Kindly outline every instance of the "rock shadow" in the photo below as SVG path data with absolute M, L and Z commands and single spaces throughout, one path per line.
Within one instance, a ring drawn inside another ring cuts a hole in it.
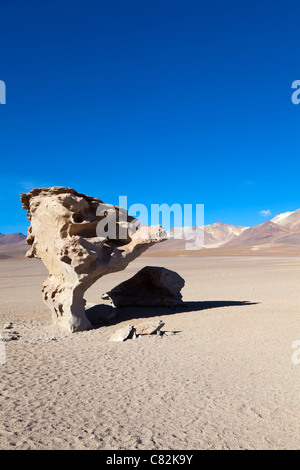
M 163 316 L 186 312 L 199 311 L 218 308 L 237 306 L 249 306 L 258 304 L 260 302 L 240 301 L 188 301 L 184 302 L 180 305 L 172 307 L 152 307 L 132 306 L 113 308 L 112 306 L 105 304 L 99 304 L 86 309 L 86 315 L 90 322 L 95 327 L 99 327 L 107 324 L 112 325 L 131 320 L 141 318 L 146 319 L 159 316 Z

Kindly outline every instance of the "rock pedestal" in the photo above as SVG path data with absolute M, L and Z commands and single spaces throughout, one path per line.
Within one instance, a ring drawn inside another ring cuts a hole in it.
M 124 222 L 124 210 L 117 206 L 106 205 L 99 199 L 81 194 L 70 188 L 63 187 L 36 188 L 29 192 L 20 194 L 23 208 L 27 210 L 28 218 L 31 224 L 28 230 L 27 242 L 30 246 L 26 256 L 41 259 L 49 271 L 49 276 L 43 285 L 43 296 L 44 300 L 51 310 L 54 323 L 67 329 L 71 332 L 89 329 L 91 325 L 85 314 L 85 301 L 83 297 L 86 290 L 98 279 L 106 274 L 125 269 L 127 265 L 155 243 L 165 240 L 166 234 L 160 226 L 150 227 L 140 227 L 134 232 L 128 230 L 126 238 L 118 236 L 121 230 L 128 229 L 134 218 L 127 215 Z M 106 215 L 115 216 L 116 220 L 116 230 L 114 236 L 97 236 L 97 224 L 105 222 Z M 102 208 L 101 215 L 97 215 L 99 206 Z M 122 211 L 123 216 L 121 222 L 119 216 Z

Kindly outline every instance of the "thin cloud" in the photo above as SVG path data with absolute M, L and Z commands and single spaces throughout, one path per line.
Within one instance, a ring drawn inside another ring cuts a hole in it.
M 45 187 L 48 185 L 44 182 L 45 183 L 41 183 L 41 181 L 37 182 L 38 181 L 20 181 L 19 184 L 23 191 L 24 191 L 28 192 L 35 188 L 40 188 Z
M 257 185 L 257 182 L 253 180 L 250 180 L 246 181 L 241 181 L 239 184 L 239 186 L 245 190 L 247 190 L 247 191 L 251 189 L 252 188 Z
M 259 213 L 261 216 L 267 218 L 271 216 L 272 214 L 270 210 L 269 209 L 267 210 L 261 210 Z

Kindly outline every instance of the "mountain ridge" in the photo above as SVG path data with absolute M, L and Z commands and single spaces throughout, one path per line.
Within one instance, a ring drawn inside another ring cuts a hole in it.
M 299 245 L 300 249 L 300 209 L 276 215 L 272 219 L 252 227 L 248 227 L 217 222 L 203 227 L 197 227 L 198 230 L 204 231 L 204 244 L 198 244 L 198 248 L 206 252 L 210 251 L 217 254 L 222 249 L 226 249 L 229 254 L 230 249 L 244 248 L 251 251 L 258 251 L 264 249 L 274 250 L 279 249 L 281 250 L 290 248 L 294 250 Z M 152 247 L 147 251 L 155 253 L 169 251 L 187 250 L 187 239 L 183 240 L 175 240 L 169 239 L 168 241 Z M 185 227 L 185 232 L 188 233 L 190 228 L 191 239 L 195 239 L 193 249 L 197 251 L 197 232 L 192 233 L 192 228 Z
M 207 254 L 234 253 L 242 252 L 247 254 L 252 252 L 257 253 L 265 251 L 276 252 L 295 251 L 300 253 L 300 209 L 294 211 L 290 211 L 276 215 L 271 219 L 252 227 L 229 224 L 222 222 L 218 222 L 200 227 L 174 227 L 167 232 L 168 236 L 167 240 L 151 247 L 146 251 L 151 255 L 162 253 L 183 253 L 192 250 L 201 251 Z M 15 258 L 24 257 L 28 247 L 26 243 L 26 236 L 21 233 L 15 233 L 7 235 L 0 233 L 0 259 Z M 181 237 L 182 229 L 185 239 Z
M 16 243 L 26 239 L 26 235 L 23 234 L 19 232 L 17 233 L 7 234 L 7 235 L 0 233 L 0 245 L 4 245 Z

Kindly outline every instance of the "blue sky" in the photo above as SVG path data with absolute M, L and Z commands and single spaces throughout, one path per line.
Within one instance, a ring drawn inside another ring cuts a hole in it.
M 242 0 L 53 0 L 47 3 L 36 0 L 0 0 L 0 79 L 6 82 L 8 103 L 0 106 L 0 132 L 1 182 L 0 202 L 1 212 L 0 233 L 27 231 L 26 213 L 20 207 L 19 193 L 40 186 L 70 186 L 81 192 L 96 196 L 109 203 L 118 203 L 119 195 L 128 195 L 128 203 L 205 204 L 205 224 L 219 221 L 243 225 L 255 225 L 265 220 L 258 212 L 270 210 L 272 214 L 300 208 L 299 188 L 300 152 L 300 107 L 291 103 L 292 81 L 300 79 L 300 35 L 299 24 L 300 4 L 298 0 Z

